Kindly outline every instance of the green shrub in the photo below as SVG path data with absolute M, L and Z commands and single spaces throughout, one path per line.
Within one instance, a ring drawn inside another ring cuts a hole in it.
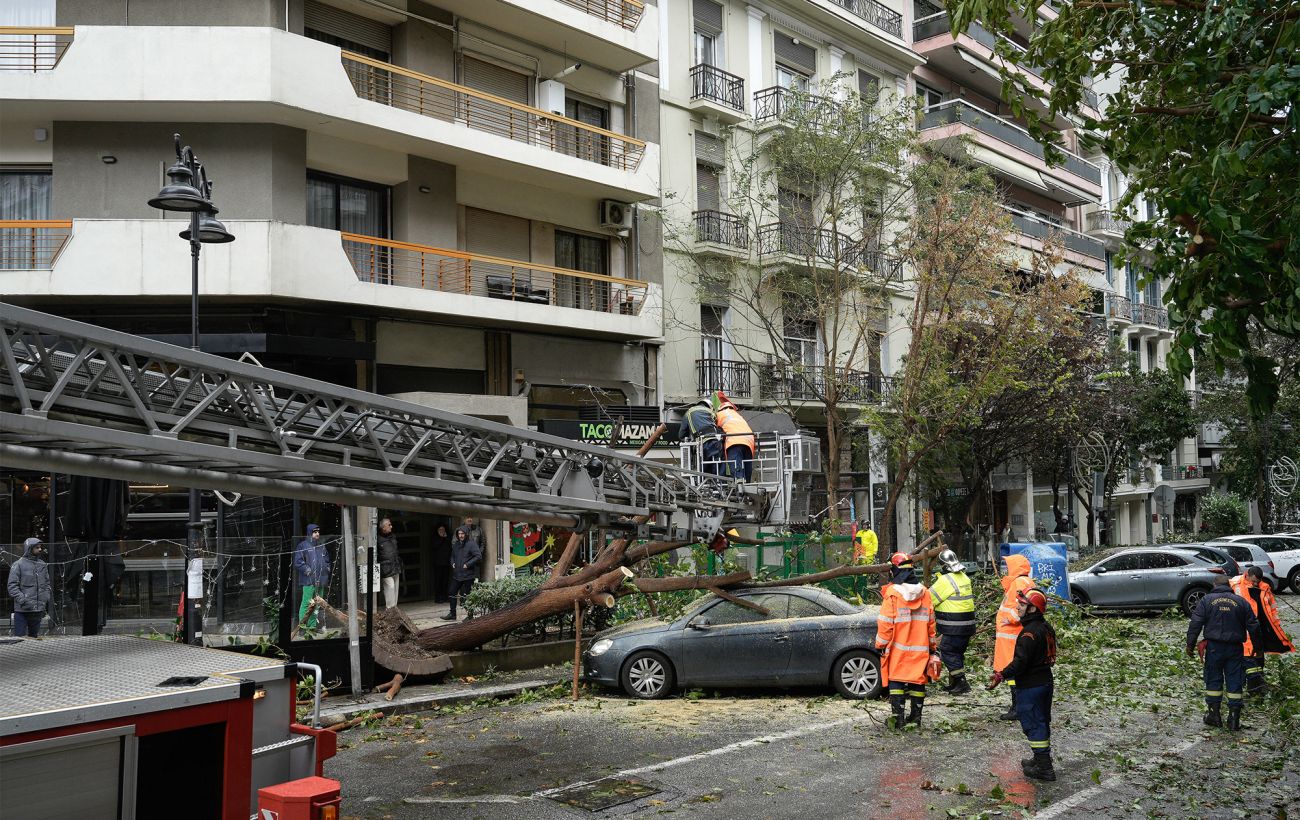
M 1233 493 L 1212 493 L 1202 500 L 1200 507 L 1201 516 L 1210 537 L 1244 533 L 1249 528 L 1249 512 L 1246 502 L 1239 496 Z

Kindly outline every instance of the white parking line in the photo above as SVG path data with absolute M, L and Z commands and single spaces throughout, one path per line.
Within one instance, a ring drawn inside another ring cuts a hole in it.
M 1103 792 L 1110 790 L 1127 780 L 1127 775 L 1116 775 L 1104 779 L 1098 784 L 1075 793 L 1069 797 L 1053 804 L 1042 811 L 1033 814 L 1034 820 L 1050 820 L 1078 807 L 1086 803 L 1094 797 Z M 1162 755 L 1179 755 L 1203 741 L 1200 737 L 1191 739 L 1164 751 Z
M 535 792 L 529 797 L 536 798 L 545 798 L 571 789 L 580 788 L 613 778 L 624 778 L 657 771 L 759 745 L 782 741 L 809 734 L 871 719 L 872 715 L 863 715 L 823 723 L 804 726 L 784 732 L 759 737 L 733 743 L 713 749 L 653 764 L 621 771 L 593 780 Z

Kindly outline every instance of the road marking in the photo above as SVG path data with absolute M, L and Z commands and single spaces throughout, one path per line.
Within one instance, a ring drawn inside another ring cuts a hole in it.
M 1127 777 L 1123 775 L 1116 775 L 1102 779 L 1100 783 L 1075 793 L 1068 797 L 1033 815 L 1036 820 L 1050 820 L 1082 805 L 1100 793 L 1111 789 L 1115 786 L 1126 781 Z M 1179 755 L 1192 747 L 1201 743 L 1203 739 L 1198 737 L 1186 741 L 1174 747 L 1165 750 L 1161 755 Z
M 870 719 L 872 715 L 863 715 L 817 724 L 809 725 L 779 733 L 736 742 L 717 748 L 657 763 L 618 772 L 593 780 L 535 792 L 528 797 L 534 798 L 544 798 L 566 791 L 591 785 L 605 780 L 625 778 L 661 770 L 760 745 L 781 741 Z
M 408 804 L 433 804 L 452 803 L 456 804 L 481 803 L 515 804 L 531 798 L 512 795 L 471 795 L 460 797 L 428 797 L 424 796 L 403 798 L 402 802 Z

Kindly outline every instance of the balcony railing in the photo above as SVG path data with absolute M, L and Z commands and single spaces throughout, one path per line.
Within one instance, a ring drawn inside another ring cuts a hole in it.
M 614 23 L 628 30 L 636 30 L 644 10 L 644 4 L 638 0 L 560 0 L 564 3 L 605 21 Z
M 1212 468 L 1208 466 L 1192 465 L 1178 465 L 1168 468 L 1165 480 L 1172 481 L 1190 481 L 1210 478 L 1212 473 Z
M 1164 329 L 1168 329 L 1168 315 L 1167 310 L 1148 304 L 1133 304 L 1132 309 L 1132 323 Z
M 1025 129 L 999 117 L 960 100 L 951 100 L 924 109 L 919 130 L 926 130 L 958 123 L 967 125 L 987 135 L 1021 150 L 1040 160 L 1045 159 L 1045 150 Z M 1098 186 L 1101 184 L 1101 171 L 1099 167 L 1077 155 L 1065 151 L 1062 167 Z
M 0 71 L 13 72 L 33 72 L 52 69 L 57 65 L 73 38 L 75 29 L 71 27 L 20 27 L 0 26 Z
M 806 258 L 811 257 L 823 262 L 842 264 L 858 264 L 862 255 L 861 243 L 849 236 L 830 229 L 807 227 L 788 222 L 778 222 L 761 225 L 758 230 L 759 252 L 764 255 L 787 254 Z
M 635 170 L 646 150 L 643 141 L 450 82 L 347 51 L 342 53 L 343 64 L 356 93 L 362 98 L 436 119 L 459 123 L 472 128 L 621 170 Z
M 752 395 L 751 370 L 747 362 L 721 359 L 697 359 L 696 363 L 697 377 L 697 394 L 704 395 L 719 390 L 734 398 L 747 398 Z
M 1059 236 L 1066 248 L 1095 259 L 1105 260 L 1105 246 L 1101 241 L 1063 226 L 1045 221 L 1035 215 L 1010 208 L 1004 206 L 1016 228 L 1021 234 L 1044 240 L 1053 235 Z
M 883 31 L 901 39 L 902 35 L 902 15 L 874 0 L 831 0 L 837 5 L 851 12 L 873 26 Z
M 1109 318 L 1125 321 L 1132 321 L 1133 312 L 1131 300 L 1127 297 L 1116 294 L 1106 294 L 1106 311 Z
M 0 220 L 0 270 L 51 270 L 71 234 L 72 220 Z
M 741 112 L 745 110 L 744 82 L 742 78 L 711 65 L 701 63 L 693 67 L 690 73 L 692 85 L 692 100 L 706 100 Z
M 779 86 L 775 86 L 754 92 L 754 122 L 759 125 L 784 119 L 791 114 L 801 112 L 813 114 L 815 119 L 820 119 L 820 113 L 834 102 L 829 98 L 810 94 Z
M 749 246 L 748 227 L 746 223 L 733 215 L 713 210 L 700 210 L 693 213 L 697 242 L 725 245 L 746 250 Z
M 1108 232 L 1122 234 L 1126 232 L 1129 224 L 1128 220 L 1108 210 L 1097 210 L 1086 215 L 1086 224 L 1088 232 Z
M 868 372 L 827 366 L 799 365 L 787 363 L 774 363 L 759 366 L 760 384 L 763 398 L 776 401 L 798 401 L 823 400 L 833 387 L 839 401 L 858 403 L 877 403 L 889 398 L 895 387 L 895 378 Z
M 642 282 L 563 268 L 347 233 L 342 233 L 343 247 L 359 279 L 364 282 L 437 291 L 627 315 L 639 315 L 645 301 L 648 286 Z

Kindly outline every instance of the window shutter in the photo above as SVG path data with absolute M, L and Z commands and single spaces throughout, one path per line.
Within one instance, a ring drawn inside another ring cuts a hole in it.
M 462 80 L 464 85 L 511 101 L 527 105 L 531 102 L 532 76 L 514 71 L 490 62 L 463 54 L 462 61 Z
M 482 254 L 520 261 L 531 261 L 530 221 L 526 219 L 505 214 L 472 208 L 466 208 L 465 220 L 466 248 L 468 252 Z
M 708 164 L 717 167 L 723 167 L 725 163 L 724 150 L 724 144 L 721 139 L 700 131 L 695 131 L 695 150 L 697 162 Z
M 695 27 L 697 31 L 714 34 L 721 34 L 723 30 L 723 11 L 722 6 L 712 0 L 693 0 L 693 15 Z
M 388 55 L 392 54 L 392 34 L 391 27 L 381 22 L 313 0 L 306 0 L 304 7 L 304 27 L 311 29 L 362 45 Z
M 872 99 L 878 96 L 880 88 L 880 78 L 864 70 L 858 70 L 858 86 L 859 94 L 865 99 Z
M 720 210 L 720 192 L 719 175 L 716 168 L 701 162 L 697 162 L 696 170 L 697 192 L 697 210 L 707 210 L 716 211 Z
M 779 32 L 774 32 L 774 50 L 777 61 L 799 70 L 812 77 L 816 72 L 816 49 L 801 42 L 796 44 L 794 38 Z

